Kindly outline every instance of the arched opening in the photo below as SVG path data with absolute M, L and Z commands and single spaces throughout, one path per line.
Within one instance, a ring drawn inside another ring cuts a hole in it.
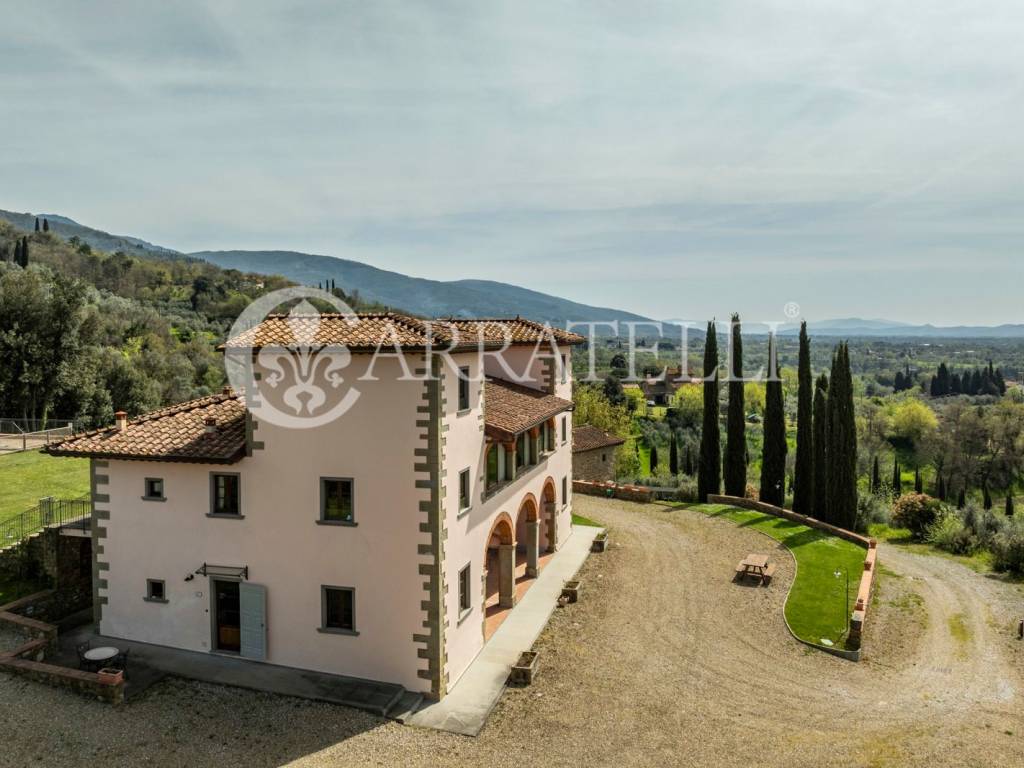
M 523 579 L 533 579 L 539 575 L 540 567 L 540 524 L 536 499 L 532 494 L 527 494 L 521 503 L 516 522 L 516 540 L 518 545 L 516 555 L 516 573 L 517 577 L 522 573 Z
M 494 523 L 488 537 L 484 560 L 485 566 L 485 590 L 484 633 L 486 639 L 496 630 L 504 616 L 514 606 L 516 597 L 515 572 L 515 548 L 514 527 L 511 519 L 507 513 L 501 513 Z
M 542 494 L 542 522 L 540 534 L 540 552 L 545 553 L 552 553 L 556 551 L 557 535 L 557 519 L 555 485 L 553 478 L 548 477 L 545 482 Z

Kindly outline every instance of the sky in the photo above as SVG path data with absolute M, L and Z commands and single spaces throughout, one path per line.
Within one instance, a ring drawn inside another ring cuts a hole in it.
M 738 311 L 751 320 L 783 319 L 783 305 L 793 302 L 810 320 L 852 316 L 944 325 L 1022 322 L 1024 206 L 1024 5 L 1017 0 L 783 1 L 545 2 L 152 2 L 0 2 L 10 23 L 0 27 L 0 209 L 64 214 L 84 224 L 181 250 L 284 249 L 338 256 L 421 277 L 492 279 L 657 318 L 703 319 Z

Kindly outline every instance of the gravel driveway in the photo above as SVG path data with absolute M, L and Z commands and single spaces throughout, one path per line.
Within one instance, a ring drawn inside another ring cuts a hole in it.
M 182 681 L 165 682 L 120 710 L 21 680 L 0 676 L 0 763 L 7 765 L 271 765 L 532 766 L 536 765 L 693 766 L 943 766 L 1024 764 L 1024 716 L 1021 712 L 1023 650 L 1013 636 L 1015 613 L 1022 613 L 1021 588 L 983 577 L 943 558 L 914 555 L 884 547 L 879 592 L 869 626 L 866 661 L 856 665 L 807 649 L 787 635 L 781 609 L 795 568 L 788 552 L 760 533 L 697 513 L 577 496 L 577 511 L 610 526 L 613 546 L 584 565 L 582 602 L 556 612 L 540 641 L 542 672 L 533 687 L 507 691 L 481 736 L 474 739 L 402 726 L 343 708 Z M 741 587 L 730 580 L 734 564 L 749 551 L 768 552 L 780 567 L 770 588 Z

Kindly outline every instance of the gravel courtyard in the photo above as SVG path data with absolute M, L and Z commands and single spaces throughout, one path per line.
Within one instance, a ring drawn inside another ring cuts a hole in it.
M 1024 590 L 974 573 L 944 558 L 914 555 L 883 546 L 881 580 L 868 634 L 866 661 L 856 665 L 805 648 L 787 634 L 781 612 L 795 566 L 787 551 L 757 532 L 694 512 L 577 496 L 577 511 L 610 526 L 613 545 L 606 554 L 592 556 L 584 567 L 581 603 L 556 611 L 540 642 L 542 672 L 532 688 L 507 691 L 480 737 L 473 739 L 403 726 L 342 708 L 186 681 L 166 681 L 119 710 L 0 674 L 0 765 L 177 765 L 258 766 L 271 765 L 532 766 L 536 765 L 695 766 L 943 766 L 1024 764 L 1023 647 L 1015 638 L 1015 622 L 1024 611 Z M 769 552 L 780 568 L 768 589 L 739 586 L 730 581 L 734 564 L 749 551 Z M 839 611 L 842 598 L 838 590 L 831 600 Z

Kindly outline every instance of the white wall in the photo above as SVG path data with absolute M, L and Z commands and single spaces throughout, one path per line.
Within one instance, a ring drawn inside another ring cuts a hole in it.
M 155 462 L 110 462 L 110 513 L 103 556 L 110 564 L 101 632 L 114 636 L 199 651 L 210 650 L 210 586 L 201 575 L 186 583 L 184 578 L 203 564 L 249 566 L 249 581 L 267 586 L 268 662 L 399 683 L 412 690 L 429 690 L 429 683 L 415 674 L 427 664 L 419 658 L 411 636 L 422 631 L 423 578 L 418 573 L 417 545 L 427 540 L 419 531 L 419 502 L 427 491 L 415 488 L 414 449 L 420 446 L 416 407 L 422 404 L 423 382 L 397 382 L 384 375 L 396 362 L 378 362 L 379 383 L 360 386 L 361 396 L 355 408 L 334 423 L 314 430 L 289 430 L 261 422 L 255 436 L 266 448 L 222 470 L 241 473 L 242 520 L 209 518 L 209 473 L 217 467 Z M 355 478 L 355 527 L 318 525 L 320 476 Z M 321 584 L 356 588 L 356 637 L 321 633 Z M 142 501 L 144 477 L 163 477 L 167 502 Z M 165 579 L 168 604 L 144 602 L 146 578 Z

